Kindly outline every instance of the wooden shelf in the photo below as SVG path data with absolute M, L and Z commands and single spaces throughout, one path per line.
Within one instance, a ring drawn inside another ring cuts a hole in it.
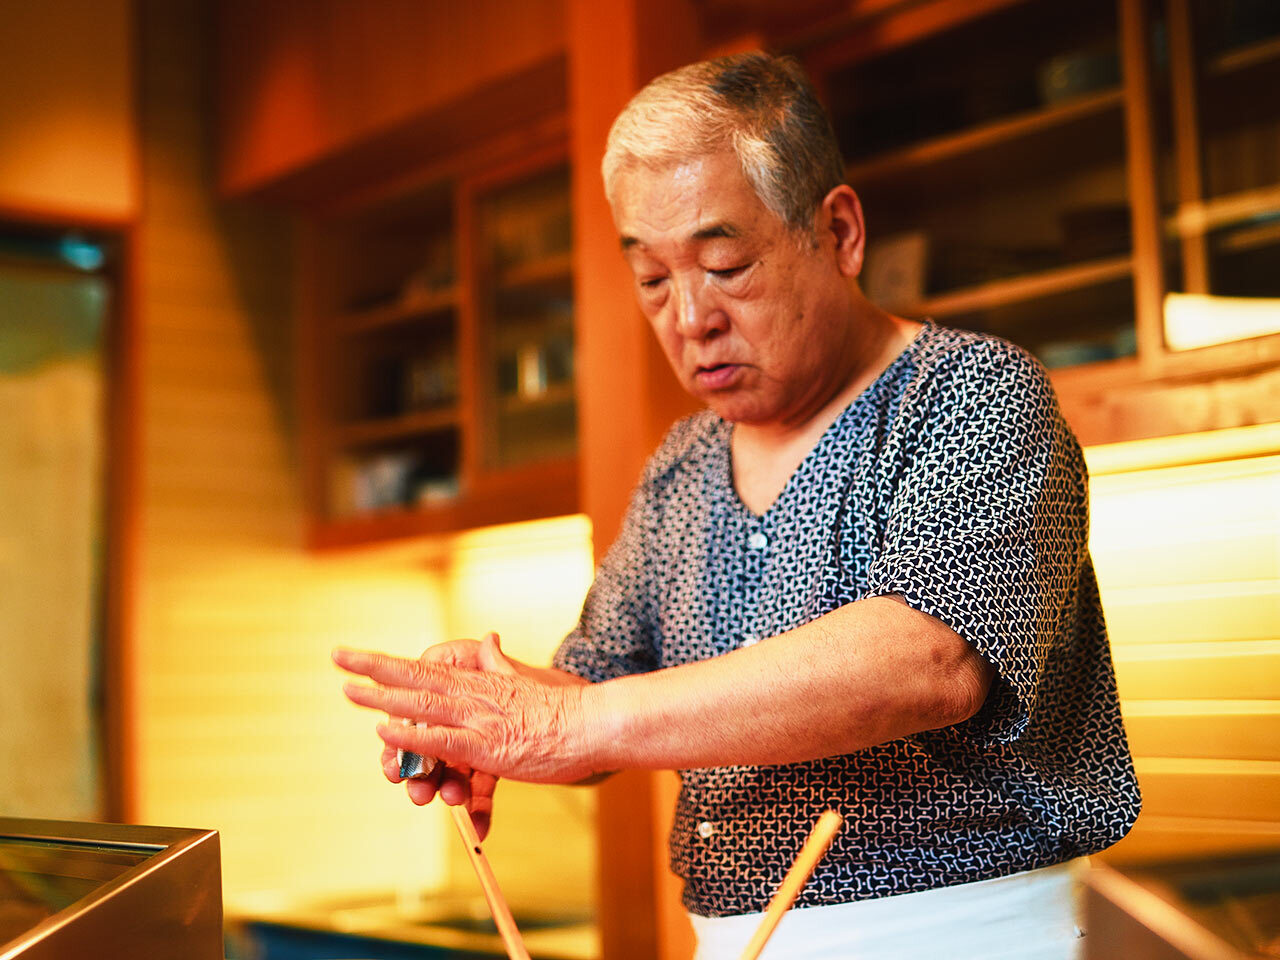
M 573 383 L 564 383 L 551 386 L 541 394 L 533 397 L 524 397 L 517 395 L 499 396 L 498 401 L 498 411 L 503 414 L 509 414 L 527 412 L 571 403 L 575 402 L 575 389 Z
M 1216 239 L 1215 246 L 1220 251 L 1231 253 L 1241 253 L 1280 244 L 1280 220 L 1251 226 L 1242 227 Z
M 1165 220 L 1165 232 L 1172 236 L 1196 235 L 1244 221 L 1256 216 L 1280 213 L 1280 183 L 1270 186 L 1227 195 L 1202 201 L 1181 204 L 1175 214 Z
M 901 311 L 912 316 L 947 317 L 1062 293 L 1126 277 L 1132 274 L 1132 257 L 1124 255 L 991 282 L 934 296 L 905 308 Z
M 926 141 L 851 165 L 847 172 L 850 183 L 855 187 L 881 180 L 897 178 L 926 166 L 952 161 L 961 156 L 978 153 L 1097 117 L 1112 112 L 1119 113 L 1123 103 L 1123 93 L 1119 88 L 1082 96 L 1065 103 L 1011 117 L 972 129 Z
M 1207 73 L 1214 76 L 1220 76 L 1243 71 L 1251 68 L 1280 60 L 1280 37 L 1274 37 L 1230 50 L 1212 59 L 1207 66 Z
M 579 510 L 578 491 L 579 463 L 576 457 L 553 460 L 485 475 L 455 500 L 416 508 L 393 508 L 317 523 L 309 531 L 309 545 L 315 549 L 340 549 L 393 539 L 422 536 L 502 523 L 575 513 Z
M 504 289 L 519 289 L 533 287 L 540 287 L 565 282 L 571 280 L 573 269 L 573 258 L 571 250 L 546 257 L 520 263 L 505 269 L 498 274 L 498 285 Z
M 457 287 L 451 287 L 446 289 L 411 294 L 387 305 L 338 315 L 334 321 L 334 329 L 340 333 L 359 333 L 401 324 L 410 321 L 455 310 L 459 301 Z
M 346 447 L 366 446 L 405 439 L 457 427 L 459 423 L 459 412 L 454 406 L 435 410 L 430 410 L 393 417 L 360 421 L 339 427 L 335 434 L 339 446 Z

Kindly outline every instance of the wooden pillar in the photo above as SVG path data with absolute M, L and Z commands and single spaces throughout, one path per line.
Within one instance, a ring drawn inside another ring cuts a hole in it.
M 1162 225 L 1158 192 L 1158 160 L 1152 113 L 1154 98 L 1150 61 L 1149 21 L 1142 0 L 1119 0 L 1119 21 L 1125 96 L 1125 118 L 1127 145 L 1127 178 L 1133 222 L 1133 261 L 1135 304 L 1139 361 L 1146 372 L 1157 372 L 1164 353 L 1163 298 L 1166 289 L 1162 248 Z
M 659 436 L 673 417 L 693 406 L 679 399 L 681 392 L 635 302 L 631 273 L 622 257 L 600 174 L 600 163 L 611 122 L 632 95 L 654 76 L 699 57 L 700 43 L 691 0 L 570 0 L 568 7 L 570 116 L 575 277 L 575 301 L 581 500 L 592 522 L 597 560 L 614 539 L 634 485 Z M 611 960 L 674 960 L 689 953 L 688 921 L 670 903 L 674 885 L 665 867 L 663 828 L 671 793 L 653 773 L 621 773 L 600 787 L 597 819 L 600 881 L 600 916 L 605 954 Z

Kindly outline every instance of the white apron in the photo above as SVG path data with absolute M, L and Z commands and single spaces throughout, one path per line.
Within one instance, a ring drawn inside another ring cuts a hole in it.
M 761 960 L 1076 960 L 1080 955 L 1080 939 L 1084 934 L 1076 923 L 1075 877 L 1088 861 L 1084 859 L 1001 878 L 854 903 L 793 909 L 785 914 L 761 955 Z M 761 913 L 718 918 L 690 915 L 699 943 L 694 960 L 736 960 L 760 923 Z

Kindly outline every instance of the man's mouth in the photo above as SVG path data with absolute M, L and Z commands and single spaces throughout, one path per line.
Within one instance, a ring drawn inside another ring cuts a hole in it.
M 720 389 L 731 385 L 741 367 L 733 363 L 701 364 L 695 370 L 695 380 L 703 387 L 709 389 Z

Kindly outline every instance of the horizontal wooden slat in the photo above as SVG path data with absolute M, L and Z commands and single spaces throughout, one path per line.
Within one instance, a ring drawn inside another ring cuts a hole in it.
M 1263 699 L 1280 697 L 1280 639 L 1248 641 L 1216 641 L 1164 644 L 1131 644 L 1118 647 L 1114 652 L 1115 668 L 1120 695 L 1123 700 L 1161 699 Z
M 1280 580 L 1266 580 L 1246 583 L 1179 585 L 1164 587 L 1111 590 L 1103 583 L 1102 598 L 1113 645 L 1221 640 L 1266 640 L 1275 638 L 1280 618 Z
M 1055 127 L 1077 124 L 1079 120 L 1096 114 L 1116 111 L 1122 106 L 1123 92 L 1113 89 L 1078 97 L 1065 103 L 1020 114 L 959 133 L 912 145 L 851 166 L 847 172 L 848 182 L 861 189 L 872 180 L 909 176 L 918 168 L 943 163 L 961 156 L 994 148 L 1002 149 L 1016 139 L 1035 136 Z
M 1097 445 L 1086 448 L 1085 454 L 1090 474 L 1096 484 L 1100 477 L 1140 471 L 1147 472 L 1185 465 L 1201 465 L 1212 462 L 1229 461 L 1239 462 L 1280 453 L 1280 423 L 1267 423 L 1206 432 Z
M 1121 704 L 1132 753 L 1140 757 L 1233 759 L 1280 761 L 1280 699 L 1223 701 L 1184 700 L 1127 701 Z
M 1164 817 L 1143 812 L 1129 834 L 1117 844 L 1096 856 L 1103 861 L 1114 863 L 1138 862 L 1155 859 L 1175 858 L 1280 848 L 1280 822 L 1186 817 Z
M 985 310 L 1073 291 L 1128 276 L 1132 271 L 1132 262 L 1129 256 L 1120 256 L 986 283 L 943 293 L 904 307 L 903 312 L 909 316 L 947 317 L 979 310 Z
M 1092 553 L 1099 581 L 1109 594 L 1119 589 L 1262 580 L 1280 580 L 1280 531 L 1254 519 L 1251 523 L 1223 524 L 1212 531 L 1195 531 L 1172 541 L 1158 542 L 1139 531 L 1130 539 L 1095 538 Z M 1105 523 L 1108 518 L 1103 517 L 1094 522 Z
M 1280 820 L 1280 762 L 1268 761 L 1149 758 L 1137 757 L 1135 764 L 1144 800 L 1144 809 L 1151 814 L 1164 816 L 1271 821 Z

